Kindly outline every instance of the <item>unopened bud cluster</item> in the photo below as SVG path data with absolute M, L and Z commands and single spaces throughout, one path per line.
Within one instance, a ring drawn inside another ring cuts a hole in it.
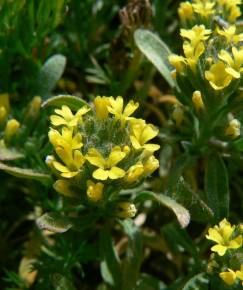
M 68 106 L 64 105 L 59 109 L 55 109 L 55 114 L 50 117 L 52 126 L 49 132 L 49 139 L 55 150 L 54 155 L 48 156 L 46 161 L 58 178 L 54 185 L 55 190 L 66 196 L 78 198 L 84 203 L 102 205 L 112 200 L 117 200 L 116 216 L 125 218 L 134 216 L 136 212 L 134 205 L 120 198 L 118 193 L 122 189 L 128 189 L 136 186 L 154 171 L 158 168 L 159 164 L 153 154 L 160 146 L 149 142 L 158 134 L 158 130 L 152 125 L 147 123 L 143 120 L 131 116 L 138 107 L 138 103 L 131 101 L 124 107 L 123 97 L 96 97 L 91 108 L 86 105 L 75 111 L 71 110 Z

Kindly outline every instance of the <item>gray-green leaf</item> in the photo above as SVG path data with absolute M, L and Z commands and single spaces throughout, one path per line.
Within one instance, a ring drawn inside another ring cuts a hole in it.
M 37 219 L 37 224 L 39 228 L 50 231 L 56 233 L 63 233 L 67 231 L 73 226 L 72 222 L 68 218 L 56 213 L 46 213 Z

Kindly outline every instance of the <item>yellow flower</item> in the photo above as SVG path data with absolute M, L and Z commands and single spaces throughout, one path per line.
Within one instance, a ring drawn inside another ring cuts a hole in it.
M 195 47 L 190 44 L 189 42 L 184 42 L 183 46 L 183 50 L 186 57 L 186 62 L 190 67 L 192 71 L 195 71 L 196 69 L 196 65 L 200 57 L 204 52 L 205 51 L 205 47 L 203 43 L 203 42 L 198 43 Z
M 58 115 L 52 115 L 50 118 L 51 122 L 54 126 L 58 126 L 63 125 L 70 127 L 74 127 L 78 125 L 78 123 L 82 120 L 82 116 L 87 113 L 91 109 L 86 106 L 84 106 L 75 113 L 77 114 L 73 115 L 73 114 L 69 107 L 65 105 L 63 105 L 61 109 L 55 109 L 55 113 Z
M 67 178 L 71 178 L 75 176 L 79 173 L 80 168 L 82 167 L 85 162 L 85 158 L 79 150 L 74 150 L 73 152 L 60 147 L 56 147 L 56 152 L 59 157 L 64 163 L 65 165 L 59 162 L 55 161 L 52 163 L 55 169 L 61 172 L 61 176 Z
M 11 139 L 17 132 L 20 126 L 20 124 L 16 119 L 12 119 L 8 121 L 5 128 L 4 134 L 4 138 L 5 142 L 9 142 Z
M 239 278 L 242 282 L 242 286 L 243 284 L 243 263 L 241 266 L 241 269 L 236 271 L 236 275 L 238 279 Z
M 159 162 L 152 154 L 152 157 L 151 155 L 145 163 L 144 166 L 144 173 L 147 175 L 149 175 L 153 173 L 159 166 Z
M 65 196 L 72 197 L 77 197 L 77 193 L 73 190 L 72 189 L 72 185 L 69 181 L 65 180 L 57 180 L 54 184 L 53 186 L 56 191 L 61 194 Z
M 232 23 L 236 21 L 237 18 L 241 16 L 241 11 L 239 7 L 233 6 L 230 9 L 230 13 L 228 17 L 227 18 L 228 21 Z
M 180 5 L 178 9 L 178 13 L 181 20 L 181 21 L 185 22 L 186 20 L 190 20 L 192 18 L 193 14 L 193 8 L 191 3 L 187 1 L 185 2 L 180 3 Z
M 232 78 L 232 76 L 227 73 L 226 68 L 227 68 L 223 61 L 219 61 L 211 66 L 210 69 L 211 70 L 205 71 L 205 77 L 209 82 L 212 87 L 216 90 L 221 90 L 228 86 L 231 82 Z
M 217 252 L 220 256 L 224 255 L 228 249 L 236 249 L 241 247 L 242 245 L 242 236 L 240 235 L 233 239 L 231 239 L 231 237 L 235 229 L 235 226 L 231 226 L 231 224 L 225 219 L 219 223 L 219 226 L 216 225 L 214 228 L 210 228 L 208 234 L 207 236 L 206 234 L 206 238 L 213 241 L 217 243 L 217 245 L 215 245 L 210 249 L 214 252 Z
M 108 107 L 110 104 L 110 98 L 106 97 L 102 97 L 98 96 L 94 99 L 94 103 L 96 114 L 99 120 L 100 119 L 105 119 L 107 118 L 109 113 L 108 111 Z
M 122 169 L 116 166 L 126 155 L 126 153 L 122 151 L 120 147 L 118 146 L 117 146 L 113 148 L 112 149 L 107 159 L 103 157 L 101 153 L 94 148 L 91 148 L 86 156 L 86 159 L 93 165 L 99 167 L 99 169 L 97 169 L 93 172 L 93 176 L 95 179 L 102 180 L 107 180 L 108 178 L 113 179 L 117 179 L 121 178 L 125 175 L 125 171 Z
M 193 47 L 197 46 L 199 43 L 204 41 L 208 39 L 211 33 L 211 31 L 210 29 L 206 29 L 204 25 L 196 25 L 191 29 L 187 29 L 189 30 L 183 29 L 180 30 L 180 35 L 184 38 L 188 39 Z
M 240 136 L 240 132 L 241 124 L 237 119 L 234 119 L 230 121 L 228 126 L 225 131 L 225 133 L 228 137 L 229 136 L 234 139 L 235 138 L 239 137 Z
M 126 182 L 131 183 L 138 181 L 140 177 L 141 177 L 144 172 L 144 167 L 142 163 L 140 162 L 137 163 L 129 168 L 126 174 L 125 178 Z
M 236 26 L 234 25 L 232 25 L 227 28 L 223 28 L 223 30 L 222 30 L 218 28 L 217 30 L 218 34 L 225 37 L 228 43 L 233 42 L 233 43 L 237 43 L 241 41 L 243 41 L 243 34 L 236 34 Z
M 153 152 L 159 149 L 160 147 L 159 145 L 155 144 L 150 144 L 152 143 L 146 144 L 149 140 L 150 140 L 157 136 L 159 131 L 152 126 L 154 125 L 146 124 L 144 120 L 137 120 L 133 122 L 131 122 L 132 133 L 130 137 L 131 142 L 133 147 L 137 150 L 141 149 L 145 149 L 151 152 Z
M 119 202 L 118 207 L 116 212 L 116 216 L 120 218 L 131 218 L 135 216 L 137 211 L 135 205 L 129 202 Z
M 234 47 L 232 48 L 232 52 L 233 58 L 230 53 L 224 50 L 221 50 L 219 54 L 219 58 L 224 61 L 227 65 L 227 66 L 225 69 L 226 72 L 234 78 L 239 79 L 240 77 L 241 72 L 243 71 L 243 66 L 242 68 L 243 62 L 243 49 L 237 50 L 238 49 Z
M 230 286 L 234 284 L 237 277 L 236 278 L 236 274 L 233 270 L 229 269 L 228 270 L 227 272 L 221 272 L 219 275 L 222 280 L 228 285 Z
M 108 111 L 115 116 L 116 119 L 118 119 L 123 123 L 126 121 L 131 119 L 131 117 L 130 117 L 138 107 L 139 105 L 138 103 L 134 103 L 134 101 L 129 101 L 129 102 L 124 109 L 123 106 L 124 106 L 123 102 L 123 98 L 120 96 L 119 96 L 115 99 L 112 97 L 110 97 L 110 106 L 108 106 Z
M 96 202 L 100 200 L 101 200 L 103 193 L 104 184 L 100 183 L 101 182 L 95 183 L 90 180 L 88 180 L 87 185 L 87 194 L 90 200 Z
M 60 147 L 64 148 L 68 150 L 72 150 L 79 149 L 83 146 L 82 142 L 82 138 L 80 133 L 78 133 L 73 136 L 73 130 L 70 128 L 64 127 L 62 128 L 62 132 L 60 135 L 59 131 L 56 130 L 51 128 L 48 134 L 51 144 L 55 147 Z
M 186 59 L 182 56 L 174 54 L 170 55 L 168 59 L 169 59 L 170 64 L 175 67 L 176 71 L 180 73 L 181 72 L 183 71 L 186 63 Z
M 192 4 L 193 7 L 195 12 L 201 16 L 206 18 L 215 13 L 214 7 L 215 5 L 215 3 L 210 1 L 199 1 L 196 3 Z
M 204 105 L 201 93 L 200 91 L 194 91 L 192 98 L 192 101 L 197 111 L 203 110 L 205 108 Z

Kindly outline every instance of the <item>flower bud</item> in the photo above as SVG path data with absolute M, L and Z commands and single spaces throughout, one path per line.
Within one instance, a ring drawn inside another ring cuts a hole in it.
M 200 91 L 194 91 L 192 98 L 192 101 L 194 106 L 197 111 L 203 110 L 205 107 L 203 101 L 202 96 Z
M 116 216 L 120 218 L 131 218 L 135 216 L 137 211 L 137 210 L 134 204 L 129 202 L 119 202 L 118 206 L 116 210 Z
M 20 124 L 16 119 L 12 119 L 8 121 L 5 128 L 4 135 L 4 140 L 6 143 L 10 143 L 8 142 L 11 141 L 12 137 L 16 134 L 20 126 Z
M 179 105 L 175 105 L 174 108 L 172 115 L 172 116 L 175 121 L 177 126 L 181 126 L 180 125 L 182 122 L 184 118 L 184 112 L 181 106 Z
M 234 119 L 230 121 L 228 126 L 225 131 L 225 134 L 233 139 L 234 139 L 240 136 L 240 132 L 241 124 L 238 119 Z
M 87 195 L 90 200 L 94 202 L 97 202 L 102 199 L 104 184 L 100 183 L 102 182 L 95 183 L 90 180 L 88 180 L 87 185 Z
M 31 102 L 30 103 L 29 108 L 26 115 L 27 118 L 37 119 L 39 115 L 41 106 L 41 97 L 39 96 L 35 96 Z
M 72 197 L 78 196 L 77 195 L 71 188 L 71 183 L 69 181 L 65 180 L 58 180 L 54 183 L 53 187 L 57 192 L 65 196 Z

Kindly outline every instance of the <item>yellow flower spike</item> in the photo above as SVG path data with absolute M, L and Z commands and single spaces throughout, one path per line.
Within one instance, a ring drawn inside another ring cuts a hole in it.
M 71 185 L 71 183 L 69 181 L 65 180 L 58 180 L 54 183 L 53 187 L 57 192 L 65 196 L 70 197 L 77 197 L 77 193 L 76 192 L 72 190 Z
M 177 126 L 180 126 L 184 119 L 184 111 L 181 105 L 176 105 L 175 104 L 174 109 L 172 113 L 172 116 L 175 121 Z
M 52 115 L 50 118 L 52 125 L 57 126 L 64 125 L 70 127 L 74 127 L 78 125 L 78 123 L 82 121 L 82 116 L 91 110 L 86 106 L 84 106 L 75 113 L 77 114 L 73 115 L 73 114 L 69 107 L 65 105 L 63 105 L 61 109 L 55 109 L 55 113 L 58 115 Z
M 123 125 L 124 123 L 124 122 L 131 119 L 131 117 L 130 117 L 138 107 L 139 105 L 138 103 L 134 103 L 134 101 L 129 101 L 129 102 L 124 109 L 123 106 L 123 98 L 120 96 L 119 96 L 115 99 L 112 97 L 110 97 L 110 106 L 108 106 L 108 111 L 115 116 L 116 119 L 120 120 Z
M 80 133 L 78 133 L 73 136 L 73 130 L 70 128 L 64 127 L 62 128 L 62 132 L 60 135 L 59 131 L 58 131 L 54 129 L 50 129 L 48 136 L 51 143 L 54 147 L 60 147 L 65 148 L 71 150 L 80 149 L 83 145 L 82 141 L 82 137 Z
M 212 32 L 210 29 L 206 29 L 204 25 L 196 25 L 191 29 L 181 29 L 180 31 L 180 35 L 184 38 L 188 39 L 193 47 L 196 47 L 199 43 L 204 41 L 207 40 Z
M 233 77 L 226 71 L 226 66 L 223 61 L 219 61 L 211 66 L 210 69 L 211 70 L 205 71 L 205 77 L 209 82 L 211 86 L 212 86 L 214 90 L 221 90 L 230 85 L 231 82 Z
M 225 50 L 221 50 L 221 51 L 219 54 L 219 58 L 227 64 L 227 66 L 225 69 L 226 72 L 234 78 L 239 79 L 240 77 L 240 75 L 243 70 L 243 49 L 237 50 L 237 48 L 233 47 L 232 49 L 232 53 L 233 57 L 226 51 Z
M 228 126 L 225 131 L 225 134 L 233 139 L 234 139 L 240 136 L 240 132 L 241 124 L 238 119 L 234 119 L 230 121 Z
M 116 166 L 126 155 L 126 153 L 122 151 L 120 147 L 118 146 L 117 146 L 113 148 L 108 157 L 109 158 L 104 158 L 101 153 L 94 148 L 91 148 L 86 156 L 86 159 L 93 165 L 100 168 L 96 169 L 93 173 L 93 177 L 96 179 L 101 180 L 107 180 L 108 178 L 113 179 L 117 179 L 121 178 L 125 175 L 125 171 L 122 169 Z
M 150 140 L 157 136 L 159 132 L 157 129 L 155 129 L 153 125 L 147 124 L 142 120 L 133 120 L 135 121 L 131 121 L 132 134 L 131 134 L 130 138 L 132 145 L 136 150 L 145 149 L 148 151 L 152 152 L 157 151 L 160 147 L 159 145 L 155 144 L 150 144 L 152 143 L 146 144 L 149 140 Z
M 182 22 L 185 22 L 187 20 L 191 20 L 193 16 L 193 8 L 191 3 L 187 1 L 185 2 L 180 3 L 180 5 L 178 9 L 178 13 L 180 18 Z
M 243 34 L 236 34 L 236 26 L 234 25 L 232 25 L 227 28 L 223 28 L 223 30 L 222 30 L 218 28 L 217 29 L 217 33 L 220 35 L 225 37 L 228 43 L 234 42 L 232 43 L 237 43 L 241 41 L 243 41 Z
M 118 205 L 116 213 L 116 216 L 120 218 L 131 218 L 135 216 L 137 212 L 137 210 L 134 204 L 129 202 L 119 202 Z
M 6 108 L 3 106 L 1 106 L 0 109 L 0 124 L 4 122 L 6 119 L 8 115 Z
M 138 162 L 138 163 L 132 166 L 128 169 L 125 177 L 125 181 L 128 183 L 132 183 L 138 181 L 141 176 L 143 175 L 144 171 L 144 167 L 142 163 L 140 162 Z
M 215 8 L 214 10 L 215 3 L 210 1 L 201 1 L 203 2 L 199 2 L 192 4 L 193 8 L 195 12 L 196 13 L 205 18 L 207 18 L 213 14 L 215 13 Z
M 110 98 L 106 97 L 97 96 L 94 100 L 94 103 L 96 114 L 99 120 L 100 119 L 105 119 L 107 118 L 109 113 L 108 108 L 108 107 L 110 104 Z
M 180 73 L 183 71 L 186 64 L 186 59 L 182 56 L 174 54 L 170 55 L 168 59 L 171 65 L 175 67 L 176 71 Z
M 197 111 L 204 110 L 205 107 L 203 101 L 202 96 L 200 91 L 194 91 L 192 98 L 192 100 L 193 104 Z
M 12 119 L 8 121 L 5 128 L 4 135 L 4 140 L 7 144 L 11 139 L 17 132 L 20 126 L 20 124 L 16 119 Z
M 206 235 L 206 238 L 213 241 L 217 243 L 217 245 L 214 245 L 211 249 L 213 252 L 217 252 L 219 256 L 223 256 L 229 248 L 230 249 L 237 249 L 241 247 L 242 245 L 242 236 L 240 235 L 233 239 L 231 239 L 231 237 L 235 229 L 235 226 L 231 226 L 231 224 L 225 219 L 219 223 L 219 226 L 216 225 L 214 228 L 210 228 L 208 232 L 208 235 Z
M 87 185 L 87 195 L 88 197 L 91 201 L 96 202 L 100 201 L 102 199 L 104 184 L 99 182 L 97 183 L 95 183 L 90 180 L 88 180 Z
M 222 280 L 228 285 L 230 286 L 234 284 L 236 280 L 237 276 L 236 278 L 236 274 L 233 270 L 229 269 L 228 270 L 227 272 L 221 272 L 219 275 Z
M 4 107 L 5 108 L 7 113 L 9 113 L 10 109 L 9 96 L 9 94 L 7 93 L 3 93 L 5 94 L 0 94 L 0 107 Z
M 158 168 L 159 168 L 159 163 L 158 159 L 156 159 L 152 154 L 152 157 L 151 155 L 145 163 L 144 166 L 144 172 L 146 175 L 150 175 L 151 174 Z
M 74 150 L 73 154 L 60 147 L 56 148 L 56 150 L 59 157 L 64 163 L 65 165 L 59 162 L 55 161 L 53 163 L 54 168 L 60 172 L 61 172 L 61 176 L 67 178 L 71 178 L 75 176 L 79 173 L 79 171 L 85 162 L 85 158 L 79 150 Z

